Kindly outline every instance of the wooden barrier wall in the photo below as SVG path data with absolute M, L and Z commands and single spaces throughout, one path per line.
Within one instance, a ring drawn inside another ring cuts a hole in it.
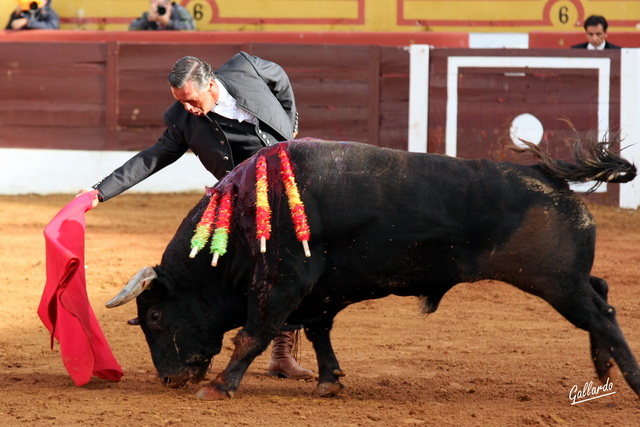
M 407 133 L 409 52 L 401 47 L 362 45 L 287 44 L 175 42 L 114 40 L 111 32 L 106 40 L 22 41 L 0 44 L 0 147 L 81 149 L 104 150 L 137 150 L 152 144 L 163 130 L 162 114 L 173 101 L 165 78 L 176 59 L 186 55 L 200 56 L 216 67 L 241 50 L 280 63 L 289 74 L 296 96 L 300 117 L 300 136 L 311 136 L 326 139 L 360 141 L 376 145 L 406 149 Z

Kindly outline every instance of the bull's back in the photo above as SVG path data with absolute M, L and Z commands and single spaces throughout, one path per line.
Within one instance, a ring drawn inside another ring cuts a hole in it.
M 535 259 L 538 269 L 558 256 L 557 249 L 583 258 L 588 265 L 592 262 L 592 243 L 577 249 L 578 242 L 590 242 L 593 238 L 593 222 L 582 202 L 570 192 L 566 182 L 549 177 L 537 167 L 480 160 L 465 160 L 440 155 L 411 153 L 354 143 L 307 142 L 290 144 L 290 155 L 300 182 L 302 197 L 307 208 L 313 239 L 321 240 L 328 262 L 335 271 L 343 271 L 346 280 L 378 281 L 386 286 L 424 283 L 426 278 L 435 281 L 468 281 L 486 278 L 510 279 L 515 263 L 530 264 Z M 553 268 L 573 268 L 576 259 L 567 259 L 564 267 L 558 259 Z
M 412 153 L 397 150 L 383 149 L 360 143 L 307 142 L 290 144 L 290 152 L 305 203 L 313 207 L 309 215 L 320 217 L 323 226 L 343 231 L 375 223 L 376 231 L 393 226 L 397 234 L 416 233 L 438 236 L 444 235 L 468 237 L 470 230 L 493 227 L 507 219 L 499 215 L 512 215 L 523 217 L 532 206 L 555 203 L 562 199 L 572 198 L 565 183 L 552 180 L 535 167 L 481 160 L 467 160 L 432 154 Z
M 269 263 L 296 271 L 306 271 L 304 278 L 310 282 L 317 281 L 322 290 L 319 294 L 341 294 L 344 301 L 362 299 L 362 289 L 366 287 L 368 299 L 393 293 L 403 295 L 424 295 L 439 287 L 442 292 L 459 282 L 493 278 L 512 282 L 522 271 L 522 265 L 534 268 L 552 264 L 559 270 L 575 268 L 575 258 L 584 259 L 582 270 L 588 273 L 593 256 L 593 223 L 584 205 L 568 188 L 566 182 L 548 176 L 538 167 L 479 160 L 467 160 L 438 155 L 413 153 L 379 148 L 364 144 L 314 141 L 278 144 L 259 151 L 269 166 L 269 200 L 273 211 L 271 240 L 267 244 Z M 230 185 L 238 189 L 235 206 L 229 258 L 238 253 L 244 259 L 256 259 L 255 228 L 255 172 L 258 155 L 236 168 L 218 185 L 221 190 Z M 296 237 L 280 172 L 279 154 L 282 149 L 287 151 L 308 219 L 312 256 L 299 265 L 304 258 Z M 555 260 L 550 242 L 560 242 L 570 256 Z

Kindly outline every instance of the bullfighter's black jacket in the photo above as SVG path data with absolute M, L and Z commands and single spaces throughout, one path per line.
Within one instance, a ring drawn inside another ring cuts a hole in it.
M 205 116 L 198 117 L 186 111 L 180 102 L 176 101 L 165 113 L 163 119 L 167 128 L 154 145 L 137 154 L 93 187 L 99 191 L 99 200 L 105 201 L 121 193 L 177 160 L 189 149 L 196 154 L 206 169 L 219 180 L 227 174 L 236 165 L 228 139 L 216 118 L 216 114 L 210 112 Z M 297 112 L 292 88 L 288 76 L 278 64 L 250 55 L 245 52 L 240 52 L 218 69 L 215 73 L 217 79 L 237 101 L 237 106 L 250 113 L 259 119 L 254 131 L 260 140 L 261 145 L 255 147 L 255 151 L 262 147 L 278 141 L 290 140 L 297 131 Z

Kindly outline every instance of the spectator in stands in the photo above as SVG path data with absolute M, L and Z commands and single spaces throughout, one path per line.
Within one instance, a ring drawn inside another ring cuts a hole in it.
M 142 16 L 133 21 L 129 26 L 129 30 L 195 30 L 195 24 L 191 15 L 187 9 L 182 6 L 168 0 L 150 0 L 149 10 L 144 12 Z
M 588 42 L 577 44 L 570 47 L 575 48 L 585 48 L 589 50 L 620 49 L 620 47 L 607 41 L 607 33 L 608 23 L 604 16 L 595 15 L 591 15 L 584 21 L 584 28 Z
M 55 11 L 51 8 L 51 0 L 17 0 L 17 7 L 12 13 L 5 29 L 10 30 L 48 29 L 59 29 L 59 17 Z

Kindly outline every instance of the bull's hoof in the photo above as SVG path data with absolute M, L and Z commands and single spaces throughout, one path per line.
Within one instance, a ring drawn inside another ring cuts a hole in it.
M 339 382 L 320 382 L 314 391 L 313 394 L 314 397 L 332 397 L 336 395 L 342 391 L 346 387 Z
M 224 400 L 229 399 L 233 397 L 233 393 L 228 391 L 220 390 L 214 387 L 210 386 L 204 386 L 195 394 L 198 399 L 211 401 L 216 400 Z
M 333 372 L 334 375 L 339 377 L 343 377 L 347 375 L 340 369 L 335 369 Z

